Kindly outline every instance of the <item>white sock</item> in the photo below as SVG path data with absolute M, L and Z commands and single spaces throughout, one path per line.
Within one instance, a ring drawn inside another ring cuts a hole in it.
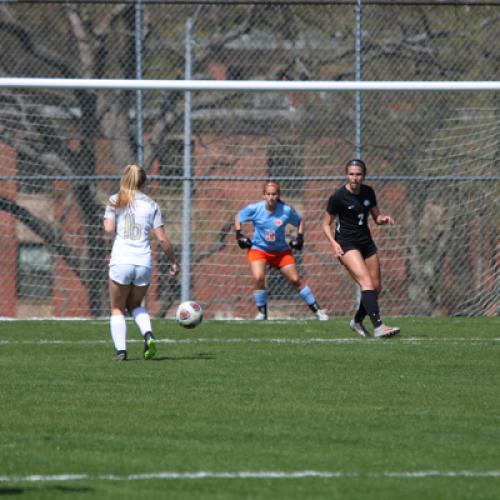
M 126 323 L 124 315 L 112 315 L 110 318 L 110 328 L 112 337 L 115 347 L 116 351 L 126 350 Z
M 144 307 L 141 306 L 134 309 L 131 313 L 143 337 L 146 332 L 152 332 L 151 321 L 150 316 Z

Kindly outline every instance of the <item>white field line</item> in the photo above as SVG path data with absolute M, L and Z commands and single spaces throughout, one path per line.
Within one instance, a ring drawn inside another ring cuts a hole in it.
M 313 338 L 305 339 L 283 338 L 207 338 L 200 337 L 196 338 L 174 339 L 165 338 L 163 339 L 157 339 L 157 343 L 172 344 L 250 344 L 256 343 L 271 344 L 350 344 L 374 341 L 388 345 L 395 342 L 400 343 L 416 344 L 421 343 L 444 343 L 463 342 L 472 343 L 499 342 L 500 338 L 481 338 L 469 337 L 441 338 L 397 337 L 394 339 L 370 339 L 354 337 L 344 338 Z M 48 339 L 32 339 L 28 340 L 8 339 L 0 339 L 0 345 L 51 345 L 74 344 L 88 345 L 109 344 L 112 339 L 92 340 L 78 340 L 66 339 L 62 340 Z M 143 339 L 127 339 L 127 343 L 142 343 Z
M 121 475 L 107 474 L 98 475 L 82 474 L 29 475 L 23 476 L 14 476 L 0 475 L 0 482 L 16 483 L 21 482 L 75 481 L 129 481 L 159 479 L 173 480 L 180 479 L 276 479 L 325 478 L 411 478 L 447 477 L 458 478 L 462 477 L 469 478 L 500 478 L 500 470 L 484 471 L 471 471 L 467 470 L 455 471 L 424 470 L 420 471 L 365 472 L 323 471 L 306 470 L 304 471 L 252 471 L 218 472 L 203 471 L 191 472 L 163 472 Z

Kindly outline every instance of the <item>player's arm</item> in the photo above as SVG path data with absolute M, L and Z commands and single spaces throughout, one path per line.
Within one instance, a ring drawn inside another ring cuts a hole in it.
M 103 225 L 106 236 L 114 236 L 116 231 L 116 213 L 113 202 L 113 197 L 111 197 L 108 202 L 105 208 L 104 219 Z
M 252 244 L 252 241 L 242 233 L 240 219 L 239 214 L 238 212 L 235 216 L 234 222 L 235 228 L 235 235 L 237 242 L 238 246 L 242 249 L 246 249 L 251 248 Z
M 394 220 L 391 216 L 387 215 L 381 215 L 380 210 L 379 211 L 378 206 L 375 206 L 370 209 L 370 214 L 372 215 L 373 219 L 377 225 L 394 225 L 395 221 Z
M 105 218 L 104 221 L 104 230 L 107 235 L 111 235 L 115 233 L 116 225 L 114 220 L 107 218 Z
M 299 251 L 303 249 L 304 241 L 305 222 L 303 218 L 301 218 L 297 229 L 297 235 L 295 238 L 291 240 L 289 244 L 290 248 L 294 250 Z
M 152 230 L 159 243 L 160 246 L 169 259 L 172 265 L 171 268 L 170 273 L 173 277 L 178 274 L 180 270 L 180 267 L 174 252 L 172 244 L 166 233 L 165 227 L 162 225 Z
M 239 213 L 236 213 L 234 219 L 235 230 L 237 231 L 241 231 L 241 225 L 239 217 Z
M 322 223 L 322 229 L 324 234 L 332 246 L 335 257 L 341 257 L 344 253 L 342 248 L 334 238 L 334 234 L 332 232 L 332 223 L 334 222 L 335 216 L 326 211 L 325 211 Z

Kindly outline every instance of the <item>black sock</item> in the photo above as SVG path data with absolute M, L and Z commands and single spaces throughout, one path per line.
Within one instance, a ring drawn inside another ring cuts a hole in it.
M 380 318 L 379 308 L 378 304 L 377 295 L 374 290 L 363 290 L 361 293 L 361 302 L 369 316 L 372 323 L 375 328 L 376 328 L 382 325 L 382 322 Z
M 144 340 L 146 341 L 150 338 L 155 338 L 152 332 L 150 331 L 149 331 L 144 334 Z
M 317 302 L 315 302 L 311 304 L 308 304 L 308 306 L 315 314 L 320 308 L 320 307 Z
M 258 310 L 263 314 L 264 314 L 264 315 L 267 320 L 267 305 L 262 305 L 264 306 L 258 306 Z
M 359 307 L 354 316 L 354 321 L 358 323 L 362 323 L 367 314 L 367 312 L 362 302 L 360 301 Z

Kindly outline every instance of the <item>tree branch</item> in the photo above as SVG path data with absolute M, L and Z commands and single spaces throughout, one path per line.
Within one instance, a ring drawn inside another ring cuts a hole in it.
M 9 34 L 18 40 L 24 49 L 33 57 L 45 63 L 52 68 L 60 72 L 65 78 L 75 78 L 76 74 L 72 68 L 62 62 L 59 54 L 50 51 L 42 45 L 34 42 L 30 33 L 27 31 L 22 23 L 14 17 L 11 10 L 4 6 L 0 10 L 0 31 Z
M 45 242 L 52 252 L 62 257 L 71 269 L 76 273 L 79 278 L 82 278 L 82 273 L 80 269 L 80 264 L 78 255 L 73 251 L 71 247 L 66 244 L 63 237 L 64 233 L 59 229 L 56 228 L 51 224 L 33 215 L 30 211 L 9 199 L 0 196 L 0 211 L 4 211 L 11 214 L 35 233 Z

